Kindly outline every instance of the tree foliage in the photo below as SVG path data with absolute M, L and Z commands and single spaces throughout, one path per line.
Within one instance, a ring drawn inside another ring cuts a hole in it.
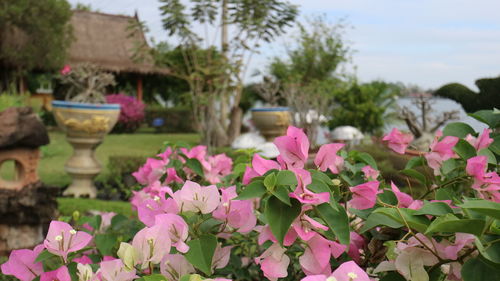
M 395 105 L 396 97 L 400 95 L 401 91 L 401 87 L 396 84 L 389 83 L 382 81 L 373 81 L 368 83 L 360 84 L 354 81 L 347 89 L 336 94 L 333 99 L 335 105 L 331 113 L 332 120 L 328 124 L 332 128 L 339 126 L 349 125 L 357 128 L 364 132 L 371 133 L 379 133 L 390 118 L 391 113 L 388 109 Z
M 495 78 L 485 78 L 476 80 L 476 85 L 479 89 L 478 94 L 467 87 L 459 83 L 453 83 L 445 85 L 435 91 L 435 95 L 451 99 L 461 104 L 464 110 L 469 113 L 484 109 L 500 108 L 500 76 Z
M 275 37 L 284 33 L 286 28 L 294 21 L 298 12 L 296 7 L 287 1 L 267 0 L 252 1 L 238 0 L 192 0 L 188 8 L 178 0 L 161 0 L 162 5 L 160 9 L 163 17 L 163 26 L 170 36 L 177 36 L 181 43 L 177 50 L 184 62 L 184 67 L 178 67 L 173 74 L 179 78 L 184 79 L 189 85 L 190 100 L 192 104 L 195 118 L 204 143 L 211 146 L 222 146 L 227 145 L 239 134 L 242 112 L 239 106 L 243 87 L 243 79 L 252 55 L 256 52 L 262 42 L 271 42 Z M 205 32 L 197 32 L 193 27 L 194 23 L 203 27 Z M 220 36 L 220 45 L 216 43 L 216 36 Z
M 67 24 L 71 16 L 70 4 L 65 0 L 18 0 L 14 1 L 8 0 L 0 0 L 0 64 L 4 70 L 11 69 L 15 69 L 18 73 L 22 71 L 28 71 L 36 68 L 51 69 L 60 68 L 64 62 L 67 49 L 71 42 L 71 26 Z M 8 73 L 4 71 L 2 84 L 8 84 Z
M 316 129 L 321 121 L 320 115 L 327 115 L 332 98 L 342 83 L 343 74 L 339 69 L 340 65 L 348 61 L 351 50 L 342 35 L 346 27 L 341 21 L 335 24 L 329 23 L 326 18 L 321 16 L 309 19 L 306 23 L 298 24 L 298 35 L 296 39 L 296 44 L 289 48 L 286 59 L 274 57 L 269 67 L 270 74 L 282 84 L 282 95 L 286 100 L 294 116 L 299 116 L 295 122 L 297 126 L 305 128 L 312 142 L 315 142 L 317 134 Z

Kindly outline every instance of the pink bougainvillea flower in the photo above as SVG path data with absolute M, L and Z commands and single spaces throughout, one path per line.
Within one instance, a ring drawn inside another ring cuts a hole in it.
M 157 154 L 156 156 L 161 158 L 165 164 L 168 164 L 170 160 L 170 156 L 172 156 L 173 152 L 172 148 L 171 147 L 167 147 L 164 152 Z
M 290 258 L 285 254 L 286 249 L 282 248 L 279 244 L 275 243 L 262 253 L 259 257 L 255 258 L 255 263 L 260 266 L 260 267 L 263 272 L 265 277 L 272 281 L 276 281 L 278 278 L 282 278 L 288 276 L 287 269 L 290 262 Z
M 378 188 L 380 183 L 377 181 L 371 181 L 349 188 L 352 193 L 353 193 L 352 198 L 348 203 L 354 208 L 360 210 L 372 208 L 375 204 L 377 195 L 379 193 Z
M 27 249 L 13 250 L 10 254 L 8 261 L 4 263 L 0 267 L 2 274 L 7 275 L 12 275 L 22 281 L 28 281 L 32 280 L 36 277 L 43 273 L 43 266 L 41 262 L 35 262 L 38 255 L 43 251 L 44 247 L 43 245 L 38 245 L 32 250 Z
M 247 166 L 245 169 L 245 171 L 243 177 L 242 182 L 244 185 L 248 185 L 251 181 L 254 178 L 260 176 L 252 167 Z
M 169 184 L 175 182 L 179 183 L 183 183 L 184 182 L 183 179 L 178 176 L 176 171 L 175 168 L 174 168 L 170 167 L 172 168 L 167 168 L 166 171 L 167 176 L 164 182 L 165 184 Z
M 93 264 L 93 262 L 88 256 L 84 255 L 78 258 L 75 258 L 71 261 L 85 265 L 88 264 Z
M 485 156 L 474 156 L 476 157 L 472 157 L 467 160 L 466 170 L 467 174 L 468 174 L 474 177 L 474 178 L 478 180 L 482 180 L 484 177 L 487 167 L 487 157 Z
M 349 247 L 348 254 L 355 262 L 360 263 L 361 261 L 361 253 L 364 248 L 366 244 L 364 237 L 355 232 L 351 231 L 350 234 L 350 242 Z
M 40 281 L 71 281 L 71 277 L 69 273 L 68 269 L 65 265 L 55 270 L 47 272 L 41 274 L 40 279 Z
M 186 181 L 181 189 L 175 192 L 173 196 L 178 205 L 181 209 L 181 212 L 188 211 L 196 212 L 200 212 L 203 214 L 207 214 L 213 212 L 218 206 L 220 202 L 220 195 L 218 189 L 215 185 L 205 186 L 201 186 L 197 183 L 190 181 Z
M 222 198 L 221 204 L 219 206 L 212 214 L 215 219 L 220 220 L 226 222 L 227 226 L 237 229 L 241 233 L 247 233 L 251 231 L 255 227 L 257 219 L 254 213 L 252 201 L 248 200 L 231 200 L 237 197 L 236 188 L 235 186 L 231 186 L 226 188 L 221 188 Z
M 333 173 L 338 174 L 343 167 L 344 163 L 344 159 L 336 153 L 346 145 L 342 143 L 331 143 L 327 144 L 321 146 L 315 158 L 314 163 L 320 170 L 324 172 L 328 169 Z
M 309 141 L 307 137 L 301 129 L 291 126 L 289 126 L 287 130 L 287 135 L 285 136 L 277 137 L 274 141 L 274 143 L 278 149 L 282 158 L 289 168 L 303 168 L 306 162 L 307 162 L 309 146 Z
M 395 261 L 395 266 L 398 272 L 402 275 L 408 280 L 425 280 L 429 278 L 424 266 L 431 266 L 437 264 L 439 261 L 432 253 L 425 249 L 417 247 L 408 247 L 401 251 L 397 257 Z
M 274 243 L 278 243 L 277 239 L 275 237 L 272 233 L 268 224 L 265 226 L 256 226 L 255 229 L 256 231 L 260 232 L 260 233 L 258 237 L 258 244 L 261 245 L 267 241 L 271 241 Z M 297 234 L 293 228 L 290 228 L 286 235 L 285 235 L 283 243 L 284 246 L 288 246 L 292 245 L 295 241 L 297 237 Z
M 154 195 L 153 199 L 147 199 L 142 202 L 137 206 L 138 218 L 142 222 L 147 226 L 153 226 L 155 222 L 155 217 L 158 215 L 167 213 L 176 214 L 180 211 L 177 202 L 172 198 L 164 199 L 164 195 L 163 197 L 156 195 Z
M 165 167 L 166 163 L 162 160 L 152 158 L 148 158 L 143 166 L 137 171 L 132 174 L 139 183 L 144 185 L 152 183 L 160 179 L 165 172 L 166 171 Z
M 71 71 L 71 66 L 67 64 L 66 65 L 65 64 L 61 70 L 60 69 L 60 74 L 63 75 L 68 75 Z
M 449 159 L 457 157 L 453 149 L 459 140 L 456 136 L 446 136 L 440 140 L 439 140 L 442 136 L 442 132 L 437 130 L 436 136 L 430 146 L 431 151 L 425 154 L 424 156 L 426 159 L 429 167 L 433 169 L 436 176 L 440 175 L 441 173 L 440 169 L 443 162 Z
M 136 270 L 132 269 L 131 271 L 127 271 L 125 266 L 122 261 L 123 260 L 117 259 L 113 259 L 115 260 L 103 261 L 100 264 L 100 268 L 97 272 L 97 276 L 99 277 L 99 280 L 127 281 L 131 281 L 140 277 L 136 275 Z
M 160 265 L 160 270 L 161 274 L 168 278 L 166 280 L 179 281 L 182 276 L 196 272 L 194 268 L 187 260 L 184 255 L 178 254 L 167 254 L 161 262 Z
M 306 275 L 330 274 L 331 270 L 329 261 L 332 253 L 330 246 L 331 241 L 327 240 L 322 236 L 316 233 L 311 239 L 307 241 L 307 246 L 303 255 L 299 259 L 300 264 L 303 271 Z
M 49 252 L 62 257 L 66 261 L 69 253 L 74 252 L 80 250 L 86 246 L 92 240 L 92 236 L 86 232 L 74 230 L 70 225 L 64 222 L 58 221 L 51 221 L 49 228 L 48 233 L 44 242 L 44 246 Z
M 161 224 L 157 224 L 152 227 L 146 227 L 139 231 L 135 236 L 132 241 L 132 246 L 137 252 L 138 256 L 138 260 L 142 265 L 142 270 L 148 267 L 149 263 L 156 264 L 160 263 L 160 262 L 167 253 L 169 253 L 171 245 L 171 241 L 169 235 L 166 235 L 168 232 L 167 226 Z
M 228 157 L 224 154 L 219 154 L 217 155 L 208 157 L 208 163 L 207 167 L 204 171 L 205 177 L 208 182 L 212 184 L 221 183 L 222 178 L 230 174 L 232 169 L 232 159 Z
M 349 261 L 342 264 L 332 273 L 331 277 L 333 277 L 338 281 L 370 281 L 370 279 L 366 272 L 358 266 L 355 262 L 351 261 Z
M 216 248 L 214 254 L 212 261 L 212 269 L 220 269 L 226 267 L 229 262 L 231 249 L 235 246 L 229 246 L 221 247 L 221 243 L 218 243 Z
M 263 158 L 258 154 L 253 155 L 252 163 L 252 167 L 255 171 L 256 173 L 260 175 L 264 175 L 267 171 L 274 169 L 279 170 L 281 169 L 280 165 L 275 161 L 271 160 L 267 160 Z
M 367 273 L 361 269 L 354 261 L 348 261 L 350 262 L 345 262 L 338 267 L 330 276 L 324 275 L 310 275 L 300 280 L 303 281 L 371 281 Z
M 412 197 L 410 195 L 400 191 L 398 187 L 391 181 L 391 188 L 393 192 L 398 200 L 398 206 L 404 208 L 408 208 L 414 201 Z
M 155 216 L 155 225 L 162 225 L 166 227 L 168 231 L 168 234 L 172 243 L 172 246 L 176 247 L 177 250 L 182 253 L 186 253 L 189 249 L 189 246 L 185 242 L 188 237 L 189 228 L 187 224 L 182 217 L 175 214 L 163 214 Z
M 318 230 L 322 230 L 327 231 L 328 227 L 323 225 L 306 215 L 305 212 L 313 208 L 310 206 L 303 206 L 302 211 L 298 218 L 291 224 L 293 228 L 297 234 L 302 240 L 307 241 L 314 237 L 317 233 L 314 231 Z
M 380 173 L 379 171 L 372 168 L 372 167 L 368 165 L 361 168 L 361 170 L 364 174 L 365 179 L 368 180 L 375 180 L 379 177 Z
M 275 161 L 271 160 L 267 160 L 263 158 L 259 155 L 258 154 L 254 154 L 252 161 L 252 167 L 246 167 L 246 169 L 243 178 L 243 184 L 249 184 L 251 179 L 255 177 L 264 175 L 267 171 L 274 169 L 281 170 L 281 166 Z
M 400 132 L 397 128 L 393 128 L 390 133 L 384 136 L 382 140 L 388 142 L 388 144 L 389 148 L 396 152 L 400 154 L 404 154 L 408 146 L 413 140 L 413 135 Z
M 500 202 L 500 176 L 495 172 L 487 172 L 487 156 L 476 156 L 468 159 L 467 162 L 466 169 L 466 173 L 474 177 L 474 182 L 472 187 L 479 192 L 479 197 L 484 199 L 489 200 L 496 202 Z
M 288 194 L 292 198 L 298 199 L 297 200 L 304 204 L 308 204 L 317 205 L 324 203 L 329 202 L 330 198 L 330 192 L 314 193 L 307 189 L 304 189 L 303 192 L 299 193 L 295 192 Z
M 464 139 L 468 142 L 478 151 L 485 148 L 489 147 L 489 146 L 493 141 L 492 137 L 491 139 L 490 137 L 491 129 L 485 128 L 478 138 L 476 138 L 469 134 Z
M 93 281 L 98 279 L 94 276 L 94 273 L 92 267 L 91 268 L 90 264 L 86 264 L 78 263 L 77 266 L 77 272 L 78 280 L 81 281 Z
M 297 186 L 293 192 L 289 194 L 290 197 L 298 200 L 304 204 L 311 204 L 316 205 L 324 203 L 329 202 L 330 198 L 330 192 L 314 193 L 306 188 L 312 181 L 311 175 L 309 171 L 299 168 L 297 169 L 292 169 L 296 176 L 298 182 Z
M 180 148 L 181 152 L 188 158 L 191 158 L 196 159 L 201 162 L 199 163 L 205 162 L 205 160 L 207 153 L 207 147 L 202 145 L 198 145 L 190 149 L 190 150 L 186 148 Z

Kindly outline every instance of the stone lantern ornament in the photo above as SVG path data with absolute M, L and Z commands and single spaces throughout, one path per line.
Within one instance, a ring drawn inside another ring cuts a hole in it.
M 65 165 L 65 170 L 72 178 L 72 182 L 62 195 L 68 196 L 96 198 L 97 192 L 93 179 L 101 170 L 101 166 L 95 157 L 95 150 L 105 137 L 112 129 L 118 120 L 120 112 L 120 104 L 107 104 L 104 96 L 104 92 L 107 86 L 115 84 L 114 77 L 111 73 L 102 72 L 92 65 L 84 64 L 73 68 L 66 66 L 62 69 L 60 78 L 61 84 L 65 87 L 66 101 L 52 101 L 53 111 L 57 124 L 66 134 L 66 139 L 74 148 L 73 154 Z
M 39 147 L 49 143 L 49 138 L 46 129 L 38 117 L 30 107 L 12 107 L 0 112 L 0 168 L 8 162 L 14 162 L 14 175 L 9 179 L 2 178 L 0 174 L 0 256 L 4 255 L 11 250 L 32 247 L 40 243 L 43 239 L 44 227 L 48 226 L 48 222 L 56 216 L 57 208 L 57 203 L 55 199 L 60 189 L 44 186 L 39 180 L 37 169 L 40 153 Z

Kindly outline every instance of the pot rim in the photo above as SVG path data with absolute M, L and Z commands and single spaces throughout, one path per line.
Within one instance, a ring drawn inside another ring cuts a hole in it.
M 265 112 L 282 111 L 289 111 L 289 108 L 287 107 L 263 107 L 261 108 L 255 108 L 249 109 L 253 112 Z
M 84 103 L 65 101 L 58 100 L 54 100 L 53 102 L 52 100 L 52 106 L 58 108 L 63 108 L 84 109 L 105 110 L 119 110 L 121 106 L 120 104 L 100 104 Z

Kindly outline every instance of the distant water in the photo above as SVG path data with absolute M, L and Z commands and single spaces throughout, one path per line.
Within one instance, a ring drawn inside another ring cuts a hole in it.
M 477 132 L 481 132 L 485 128 L 487 128 L 487 125 L 478 121 L 475 119 L 467 115 L 463 109 L 460 104 L 452 100 L 441 98 L 435 98 L 431 100 L 432 104 L 432 110 L 431 114 L 433 117 L 440 116 L 442 112 L 449 111 L 458 110 L 460 119 L 456 120 L 448 121 L 451 122 L 461 122 L 466 123 L 472 127 Z M 412 103 L 412 98 L 400 98 L 397 102 L 398 106 L 402 107 L 405 106 L 411 110 L 418 116 L 420 112 Z M 390 131 L 394 127 L 399 129 L 409 131 L 405 123 L 402 122 L 390 125 L 386 129 L 386 131 Z

